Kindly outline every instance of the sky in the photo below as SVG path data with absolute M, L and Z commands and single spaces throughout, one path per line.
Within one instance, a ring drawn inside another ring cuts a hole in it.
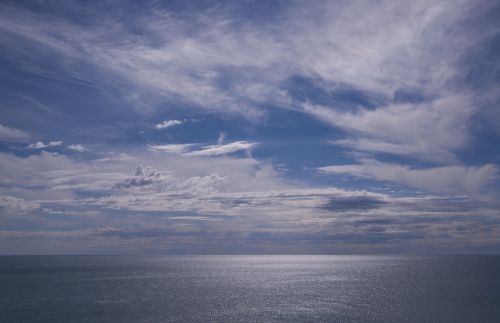
M 500 4 L 494 0 L 346 1 L 16 1 L 0 1 L 0 254 L 287 254 L 498 253 L 500 249 Z

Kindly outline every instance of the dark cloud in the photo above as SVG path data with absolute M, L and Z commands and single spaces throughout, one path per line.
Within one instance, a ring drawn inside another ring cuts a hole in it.
M 351 197 L 331 197 L 328 202 L 319 207 L 325 210 L 341 212 L 350 211 L 366 211 L 383 207 L 388 203 L 376 197 L 370 196 L 353 196 Z

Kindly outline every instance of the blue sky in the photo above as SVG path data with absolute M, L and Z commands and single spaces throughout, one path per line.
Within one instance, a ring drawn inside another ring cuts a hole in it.
M 121 1 L 3 1 L 0 5 L 0 254 L 95 253 L 495 253 L 500 249 L 500 99 L 500 6 L 494 1 L 459 1 L 392 1 Z

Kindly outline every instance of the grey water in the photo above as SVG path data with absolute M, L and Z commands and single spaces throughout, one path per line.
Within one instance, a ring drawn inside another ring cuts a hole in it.
M 168 256 L 146 257 L 117 256 L 0 256 L 0 322 L 276 322 L 500 322 L 500 256 Z

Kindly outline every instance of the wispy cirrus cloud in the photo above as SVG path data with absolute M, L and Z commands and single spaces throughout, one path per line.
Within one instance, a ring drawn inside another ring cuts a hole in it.
M 434 2 L 405 5 L 392 1 L 384 1 L 378 5 L 332 2 L 319 3 L 315 6 L 308 6 L 298 3 L 288 6 L 283 14 L 291 19 L 273 21 L 281 28 L 259 25 L 237 24 L 223 13 L 209 16 L 202 13 L 192 16 L 188 20 L 151 5 L 147 15 L 135 17 L 132 23 L 143 32 L 145 40 L 154 40 L 154 44 L 148 41 L 136 42 L 135 37 L 118 21 L 111 21 L 105 26 L 94 22 L 91 29 L 82 29 L 75 23 L 56 17 L 50 19 L 21 9 L 9 8 L 5 11 L 3 29 L 36 42 L 62 55 L 78 60 L 89 61 L 104 70 L 118 75 L 140 89 L 166 96 L 180 96 L 205 108 L 252 116 L 263 113 L 254 107 L 254 103 L 271 101 L 285 103 L 286 99 L 275 89 L 278 84 L 295 74 L 319 75 L 323 79 L 384 93 L 391 97 L 395 91 L 404 88 L 416 88 L 425 93 L 446 90 L 448 81 L 458 74 L 459 55 L 489 35 L 479 36 L 462 24 L 471 13 L 481 12 L 484 5 L 463 1 L 458 5 L 454 2 Z M 353 12 L 362 13 L 371 19 L 354 19 Z M 196 37 L 189 33 L 193 29 L 198 30 Z M 30 24 L 19 25 L 22 19 Z M 451 37 L 461 30 L 460 37 Z M 325 32 L 317 34 L 319 28 Z

